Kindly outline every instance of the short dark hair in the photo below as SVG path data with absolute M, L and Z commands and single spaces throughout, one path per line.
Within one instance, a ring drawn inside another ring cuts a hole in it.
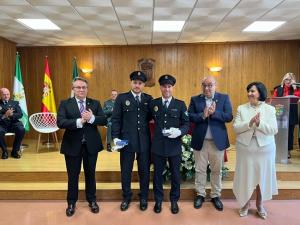
M 259 93 L 259 101 L 265 101 L 267 97 L 267 90 L 265 86 L 262 82 L 250 82 L 252 83 L 248 84 L 246 90 L 247 88 L 247 92 L 252 88 L 250 87 L 255 86 L 257 89 Z
M 88 86 L 88 82 L 85 78 L 81 77 L 77 76 L 79 77 L 75 77 L 73 80 L 72 84 L 74 84 L 74 82 L 79 80 L 85 82 Z

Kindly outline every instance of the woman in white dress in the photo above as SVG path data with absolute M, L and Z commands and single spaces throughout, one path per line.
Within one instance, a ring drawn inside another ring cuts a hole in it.
M 267 90 L 263 83 L 259 82 L 252 82 L 247 87 L 248 96 L 249 102 L 238 107 L 236 117 L 233 125 L 236 136 L 236 167 L 234 177 L 233 192 L 241 208 L 239 211 L 240 217 L 247 216 L 250 205 L 250 199 L 255 189 L 256 191 L 256 206 L 258 215 L 262 218 L 266 220 L 267 213 L 263 206 L 263 201 L 272 199 L 272 195 L 278 194 L 276 177 L 275 162 L 275 158 L 276 148 L 274 135 L 278 132 L 275 110 L 273 106 L 266 104 L 265 100 L 267 96 Z

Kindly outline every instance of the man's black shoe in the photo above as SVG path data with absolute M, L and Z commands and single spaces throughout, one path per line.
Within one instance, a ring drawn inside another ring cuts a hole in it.
M 68 206 L 66 210 L 66 215 L 69 217 L 73 216 L 75 212 L 75 204 L 68 204 Z
M 111 146 L 112 145 L 108 143 L 107 146 L 107 151 L 111 152 L 112 151 Z
M 90 207 L 92 213 L 99 213 L 99 207 L 96 201 L 93 201 L 89 203 L 89 207 Z
M 156 202 L 153 210 L 154 210 L 155 213 L 160 213 L 162 209 L 162 202 Z
M 8 152 L 7 151 L 3 151 L 2 155 L 2 159 L 7 159 L 8 157 Z
M 145 211 L 147 209 L 148 205 L 148 204 L 147 200 L 143 199 L 140 199 L 140 210 Z
M 203 196 L 199 195 L 197 195 L 194 200 L 194 208 L 198 209 L 202 207 L 203 202 L 205 202 L 205 198 Z
M 11 157 L 18 159 L 21 158 L 21 157 L 18 152 L 12 152 L 11 155 Z
M 129 200 L 123 200 L 120 206 L 121 211 L 125 211 L 129 208 L 130 202 Z
M 179 212 L 179 208 L 177 202 L 173 201 L 175 202 L 171 202 L 171 210 L 172 214 L 177 214 Z
M 219 197 L 214 197 L 216 198 L 212 198 L 211 200 L 215 208 L 219 211 L 223 211 L 223 205 Z

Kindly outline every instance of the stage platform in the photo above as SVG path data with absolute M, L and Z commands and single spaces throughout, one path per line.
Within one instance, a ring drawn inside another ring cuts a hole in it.
M 6 160 L 0 160 L 0 200 L 8 199 L 23 200 L 27 199 L 34 200 L 44 199 L 51 200 L 62 200 L 66 198 L 67 181 L 67 177 L 64 159 L 63 155 L 56 149 L 41 149 L 38 154 L 36 151 L 36 140 L 27 139 L 22 142 L 29 145 L 24 151 L 21 159 L 10 158 Z M 97 184 L 97 198 L 100 200 L 121 200 L 120 166 L 119 165 L 119 153 L 103 151 L 99 154 L 96 174 Z M 276 164 L 279 189 L 279 195 L 274 199 L 300 199 L 300 150 L 294 150 L 289 164 Z M 224 165 L 229 168 L 228 176 L 224 179 L 223 184 L 222 198 L 229 199 L 235 199 L 232 190 L 232 182 L 234 173 L 235 161 L 235 150 L 233 145 L 228 152 L 228 162 Z M 181 200 L 192 200 L 194 196 L 194 186 L 193 181 L 182 182 L 181 191 Z M 138 184 L 137 167 L 135 163 L 134 167 L 132 188 L 134 193 L 134 199 L 138 199 Z M 79 185 L 80 189 L 80 199 L 84 199 L 84 177 L 82 172 Z M 170 184 L 165 184 L 165 196 L 167 201 L 169 194 Z M 150 188 L 150 199 L 153 199 L 152 188 L 152 182 Z

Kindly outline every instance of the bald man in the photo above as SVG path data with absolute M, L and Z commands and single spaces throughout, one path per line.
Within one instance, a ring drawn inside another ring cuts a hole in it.
M 233 120 L 232 107 L 228 95 L 216 92 L 216 80 L 211 75 L 203 79 L 201 84 L 202 88 L 202 94 L 192 97 L 190 103 L 188 112 L 189 114 L 190 121 L 194 123 L 195 127 L 192 134 L 191 146 L 194 150 L 195 162 L 195 184 L 196 194 L 194 202 L 194 208 L 201 208 L 202 204 L 205 200 L 206 194 L 205 188 L 207 179 L 206 172 L 208 164 L 210 165 L 211 173 L 211 190 L 210 195 L 212 203 L 217 210 L 222 211 L 223 209 L 223 205 L 220 199 L 221 193 L 221 172 L 224 156 L 224 150 L 230 146 L 227 132 L 225 124 Z
M 2 159 L 7 159 L 8 157 L 7 146 L 5 142 L 4 137 L 6 133 L 11 132 L 15 133 L 15 137 L 11 154 L 12 157 L 18 159 L 22 156 L 19 154 L 21 143 L 23 139 L 25 132 L 25 131 L 24 127 L 22 123 L 19 119 L 21 119 L 23 115 L 18 101 L 16 101 L 10 100 L 10 91 L 6 88 L 1 88 L 0 90 L 1 94 L 0 107 L 0 146 L 2 150 Z

